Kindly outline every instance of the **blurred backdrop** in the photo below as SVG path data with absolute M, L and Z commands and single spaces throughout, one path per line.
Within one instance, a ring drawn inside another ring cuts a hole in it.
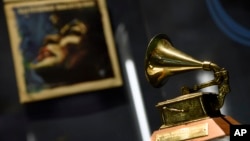
M 249 109 L 250 105 L 248 92 L 250 88 L 250 67 L 248 62 L 250 53 L 250 22 L 249 18 L 250 12 L 250 2 L 246 1 L 221 0 L 217 1 L 213 0 L 190 1 L 162 0 L 125 0 L 119 1 L 111 0 L 107 0 L 107 4 L 111 21 L 113 33 L 116 40 L 116 47 L 119 58 L 120 67 L 122 70 L 124 85 L 118 88 L 108 89 L 85 93 L 26 104 L 20 104 L 19 101 L 12 55 L 4 10 L 4 2 L 1 2 L 0 19 L 1 32 L 0 33 L 0 100 L 0 141 L 78 141 L 87 140 L 91 141 L 104 140 L 114 141 L 118 140 L 123 141 L 138 141 L 142 139 L 136 112 L 133 101 L 132 94 L 129 83 L 125 62 L 124 60 L 129 57 L 134 63 L 140 89 L 145 109 L 147 122 L 151 133 L 159 128 L 161 124 L 159 112 L 155 107 L 157 103 L 180 95 L 180 90 L 181 86 L 191 86 L 198 83 L 207 81 L 211 78 L 209 73 L 200 71 L 187 73 L 171 77 L 165 85 L 161 88 L 154 88 L 146 81 L 144 70 L 144 58 L 149 40 L 155 35 L 161 33 L 167 34 L 171 39 L 175 47 L 199 60 L 209 60 L 228 70 L 230 77 L 231 92 L 226 96 L 226 100 L 221 112 L 226 115 L 230 115 L 241 123 L 246 124 L 250 123 L 250 114 Z

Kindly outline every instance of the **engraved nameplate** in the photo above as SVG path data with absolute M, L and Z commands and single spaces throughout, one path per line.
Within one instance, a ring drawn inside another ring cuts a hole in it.
M 208 135 L 208 123 L 205 123 L 201 124 L 193 126 L 181 128 L 167 133 L 159 134 L 156 135 L 156 141 L 177 141 L 186 140 L 199 137 L 206 136 Z

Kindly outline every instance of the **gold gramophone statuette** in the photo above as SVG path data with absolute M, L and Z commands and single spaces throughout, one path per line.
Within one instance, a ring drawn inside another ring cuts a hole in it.
M 169 76 L 175 75 L 184 72 L 201 69 L 207 71 L 212 71 L 214 74 L 214 79 L 208 82 L 193 86 L 193 88 L 183 87 L 181 88 L 182 92 L 181 96 L 161 102 L 156 105 L 160 112 L 163 124 L 158 131 L 154 132 L 151 138 L 154 141 L 168 141 L 196 139 L 199 140 L 208 140 L 219 137 L 228 136 L 229 132 L 229 124 L 240 124 L 230 117 L 221 114 L 220 109 L 223 105 L 225 97 L 230 91 L 229 82 L 228 71 L 209 61 L 199 61 L 180 51 L 173 47 L 169 38 L 164 34 L 159 34 L 152 38 L 147 48 L 145 59 L 145 72 L 148 82 L 154 87 L 159 88 L 165 84 Z M 218 94 L 209 92 L 201 92 L 198 90 L 214 85 L 218 85 Z

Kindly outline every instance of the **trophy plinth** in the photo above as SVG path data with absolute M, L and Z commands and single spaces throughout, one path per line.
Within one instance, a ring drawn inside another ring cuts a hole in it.
M 145 72 L 147 80 L 149 81 L 151 85 L 157 88 L 163 86 L 166 82 L 168 77 L 184 72 L 201 69 L 207 71 L 212 71 L 214 74 L 214 79 L 208 82 L 193 86 L 193 88 L 183 87 L 182 89 L 182 95 L 175 98 L 160 102 L 155 106 L 159 109 L 163 125 L 151 135 L 151 141 L 169 141 L 190 140 L 195 141 L 210 140 L 224 137 L 229 135 L 230 125 L 235 125 L 239 124 L 238 122 L 229 116 L 225 116 L 221 114 L 220 110 L 224 103 L 225 96 L 230 92 L 228 71 L 209 61 L 199 61 L 173 47 L 171 42 L 167 36 L 163 34 L 160 34 L 152 38 L 147 49 L 145 60 Z M 218 85 L 218 94 L 207 92 L 200 92 L 201 89 L 212 86 Z
M 159 130 L 153 132 L 152 136 L 151 137 L 151 141 L 175 141 L 186 140 L 199 141 L 203 141 L 217 139 L 229 136 L 229 132 L 230 126 L 231 124 L 236 125 L 240 124 L 230 116 L 221 116 L 219 117 L 212 117 L 214 118 L 209 117 L 201 119 L 191 122 L 174 126 L 159 129 Z
M 206 140 L 210 140 L 224 137 L 229 135 L 230 125 L 238 125 L 239 123 L 235 120 L 229 116 L 225 116 L 221 114 L 220 110 L 216 109 L 214 103 L 218 103 L 217 94 L 197 92 L 197 93 L 188 94 L 177 97 L 173 99 L 167 100 L 159 103 L 155 106 L 159 109 L 161 115 L 163 124 L 160 129 L 154 132 L 151 137 L 151 141 L 169 141 L 188 140 L 197 141 Z

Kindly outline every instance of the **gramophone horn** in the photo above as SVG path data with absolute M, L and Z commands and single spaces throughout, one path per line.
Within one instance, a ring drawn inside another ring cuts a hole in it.
M 145 71 L 147 80 L 155 87 L 161 87 L 167 80 L 169 76 L 177 74 L 181 72 L 204 68 L 204 62 L 199 61 L 184 53 L 174 48 L 170 40 L 167 35 L 163 34 L 159 34 L 152 38 L 147 48 L 145 59 Z

